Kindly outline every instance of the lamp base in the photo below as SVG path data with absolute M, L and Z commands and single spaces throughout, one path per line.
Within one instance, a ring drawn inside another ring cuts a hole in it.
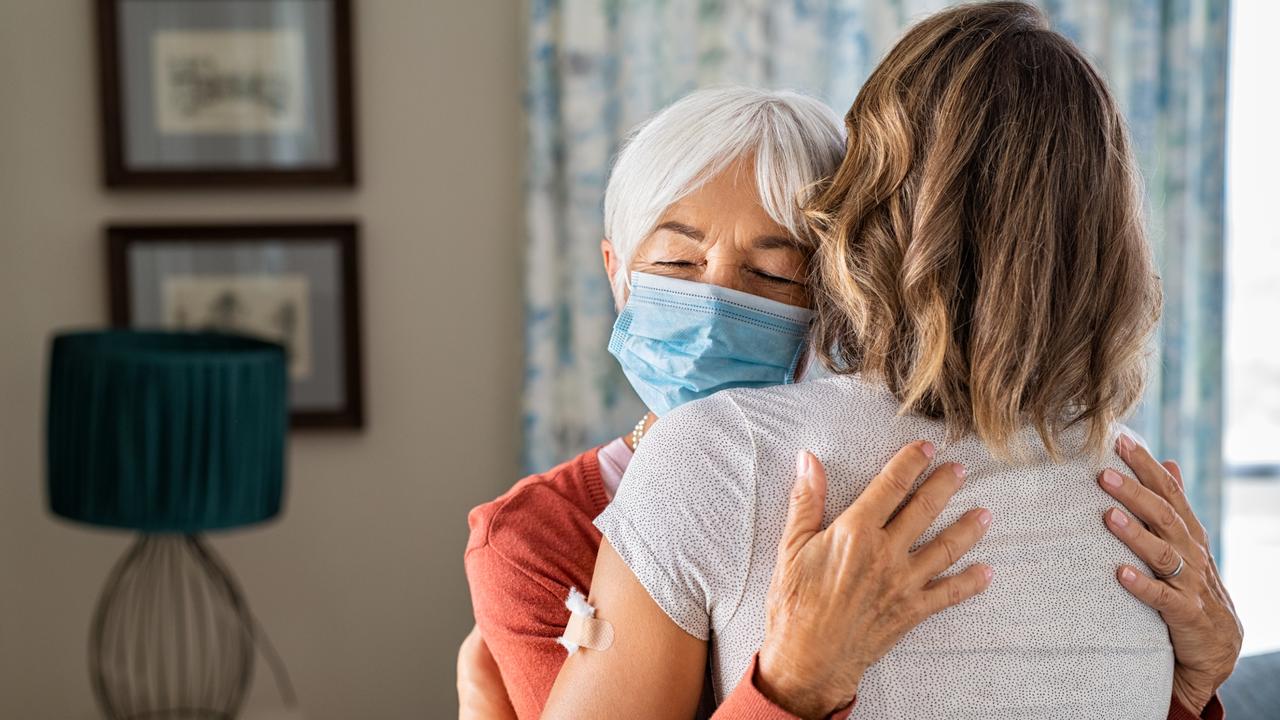
M 233 720 L 239 713 L 253 675 L 255 626 L 242 594 L 229 570 L 199 535 L 142 534 L 115 566 L 99 599 L 90 639 L 90 670 L 95 696 L 107 720 Z

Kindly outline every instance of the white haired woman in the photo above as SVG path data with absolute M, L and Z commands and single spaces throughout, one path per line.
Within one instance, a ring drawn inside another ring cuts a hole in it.
M 655 418 L 684 403 L 730 387 L 765 387 L 793 380 L 808 332 L 807 260 L 814 247 L 798 204 L 812 187 L 835 169 L 845 149 L 840 119 L 822 102 L 796 93 L 721 87 L 692 93 L 654 116 L 633 134 L 615 164 L 607 188 L 602 256 L 621 315 L 609 346 L 650 412 L 627 434 L 543 473 L 523 479 L 504 495 L 471 511 L 465 562 L 477 625 L 460 658 L 459 684 L 464 716 L 500 713 L 508 695 L 510 712 L 521 718 L 538 718 L 567 651 L 557 640 L 570 616 L 565 604 L 572 587 L 587 593 L 601 536 L 591 523 L 610 501 L 637 444 Z M 747 681 L 716 717 L 793 717 L 765 700 L 752 683 Z

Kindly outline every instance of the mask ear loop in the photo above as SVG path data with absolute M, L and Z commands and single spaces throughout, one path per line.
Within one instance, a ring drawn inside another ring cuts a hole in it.
M 794 384 L 802 360 L 806 359 L 806 351 L 812 350 L 812 342 L 810 337 L 809 328 L 806 328 L 805 335 L 805 341 L 800 343 L 792 360 L 787 373 L 784 379 L 784 384 Z M 811 363 L 813 358 L 808 358 Z

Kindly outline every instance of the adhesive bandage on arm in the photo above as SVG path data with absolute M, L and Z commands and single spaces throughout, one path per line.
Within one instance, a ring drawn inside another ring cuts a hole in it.
M 571 588 L 565 604 L 571 614 L 563 635 L 557 639 L 558 643 L 565 647 L 570 655 L 574 654 L 580 647 L 600 651 L 606 650 L 613 644 L 614 634 L 612 626 L 609 622 L 595 617 L 595 608 L 588 603 L 586 597 L 574 588 Z

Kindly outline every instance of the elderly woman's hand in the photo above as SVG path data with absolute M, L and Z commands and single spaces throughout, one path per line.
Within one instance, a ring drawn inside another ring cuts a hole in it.
M 914 553 L 910 549 L 964 482 L 964 467 L 950 462 L 934 471 L 897 516 L 893 515 L 933 457 L 934 447 L 925 441 L 904 447 L 872 481 L 864 493 L 825 530 L 820 530 L 826 491 L 825 469 L 810 453 L 799 454 L 797 475 L 768 599 L 765 638 L 759 654 L 756 684 L 767 697 L 794 714 L 806 718 L 823 717 L 853 701 L 862 673 L 892 647 L 898 639 L 929 616 L 983 591 L 990 582 L 991 568 L 979 564 L 951 577 L 937 578 L 978 542 L 990 525 L 991 515 L 986 509 L 975 508 Z
M 515 720 L 516 714 L 509 699 L 496 662 L 484 641 L 477 626 L 473 627 L 460 647 L 457 662 L 457 686 L 459 698 L 459 720 Z
M 1120 583 L 1140 600 L 1159 612 L 1168 626 L 1175 657 L 1174 695 L 1185 708 L 1199 714 L 1233 670 L 1242 645 L 1242 628 L 1209 549 L 1207 533 L 1193 513 L 1185 496 L 1180 468 L 1172 460 L 1160 465 L 1145 449 L 1124 435 L 1117 441 L 1117 452 L 1137 476 L 1136 480 L 1106 469 L 1099 478 L 1100 485 L 1143 522 L 1135 523 L 1116 507 L 1105 512 L 1105 525 L 1153 570 L 1158 579 L 1152 579 L 1127 564 L 1116 570 Z

